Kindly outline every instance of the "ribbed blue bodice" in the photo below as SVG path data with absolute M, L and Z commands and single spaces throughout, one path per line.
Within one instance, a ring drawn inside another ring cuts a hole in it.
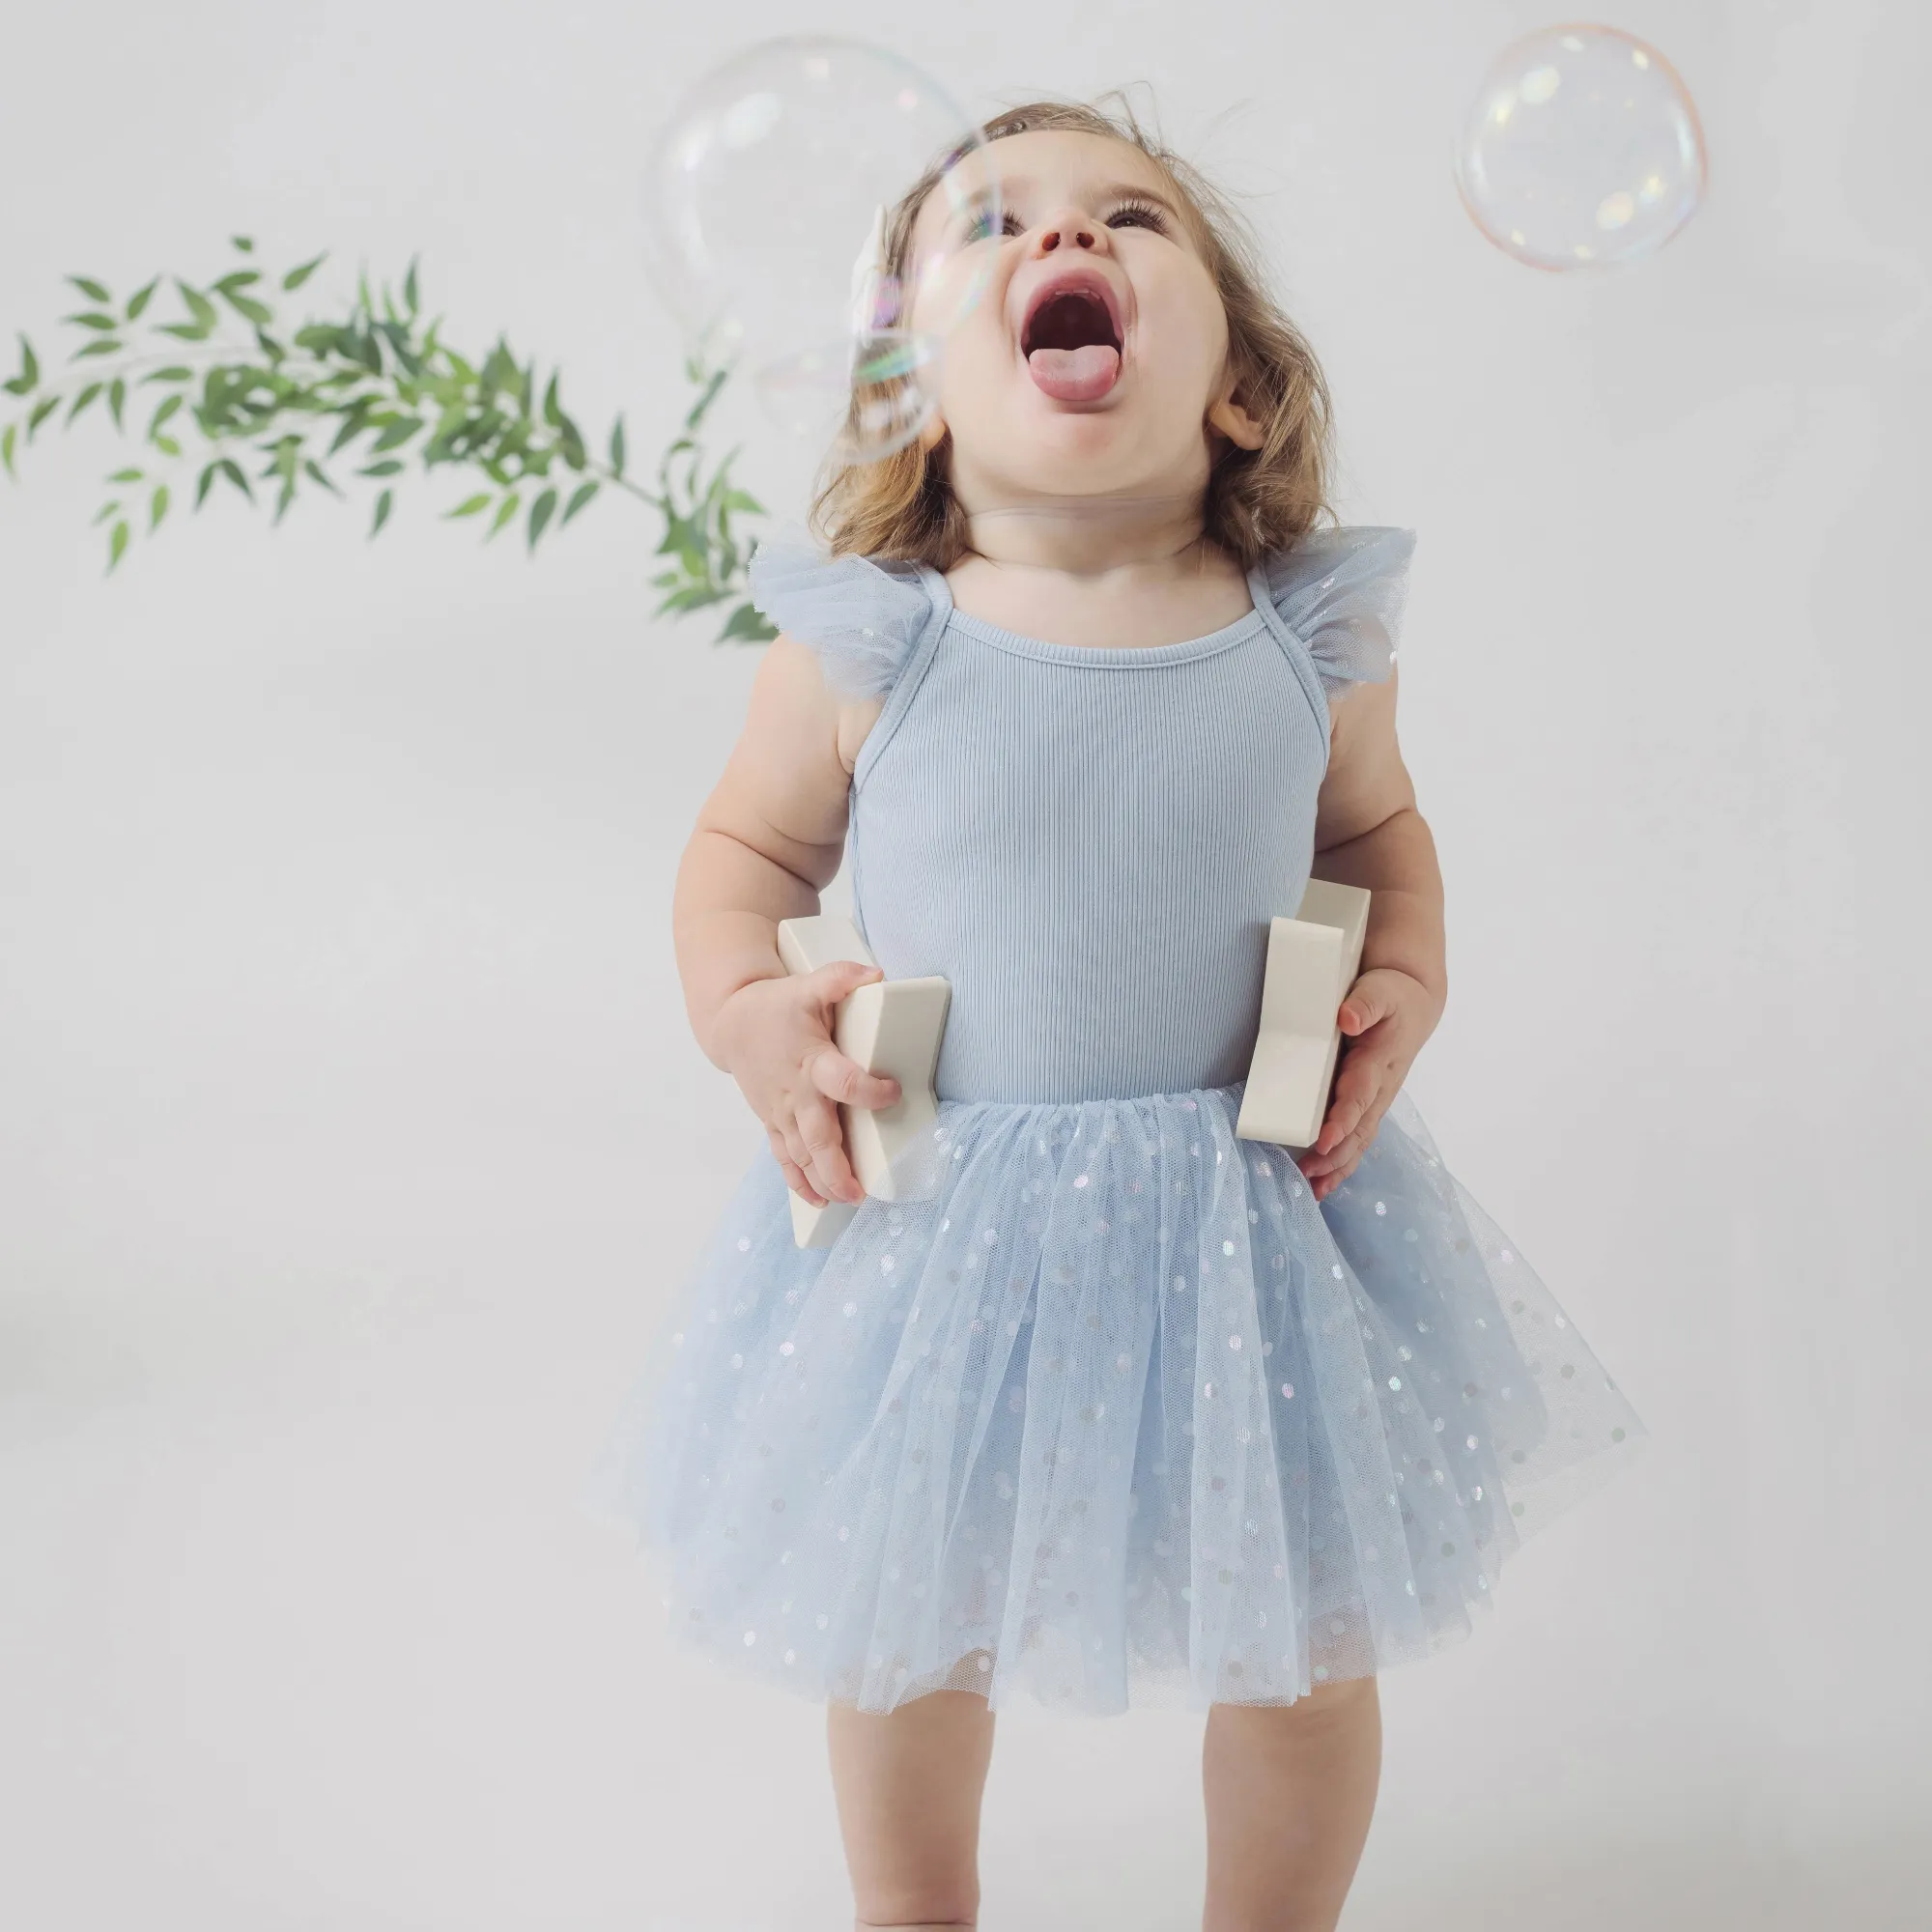
M 1037 1103 L 1182 1093 L 1241 1079 L 1254 1046 L 1269 920 L 1293 913 L 1311 870 L 1316 806 L 1329 750 L 1328 692 L 1352 679 L 1387 675 L 1410 540 L 1406 531 L 1327 531 L 1249 575 L 1255 607 L 1246 617 L 1199 639 L 1146 648 L 1085 648 L 1032 639 L 955 611 L 940 573 L 768 547 L 753 573 L 761 605 L 785 631 L 816 645 L 834 688 L 885 696 L 853 773 L 849 849 L 857 922 L 888 978 L 944 975 L 952 996 L 935 1084 L 941 1099 Z

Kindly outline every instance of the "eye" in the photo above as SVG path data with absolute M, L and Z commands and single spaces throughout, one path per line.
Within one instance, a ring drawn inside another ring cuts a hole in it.
M 1130 200 L 1120 205 L 1107 219 L 1109 227 L 1135 226 L 1148 228 L 1162 234 L 1168 233 L 1168 221 L 1162 211 L 1152 204 L 1144 201 Z
M 986 239 L 995 233 L 991 209 L 983 206 L 970 213 L 964 220 L 963 240 L 970 242 Z M 1010 211 L 1004 211 L 1001 214 L 998 231 L 1004 239 L 1023 232 L 1017 215 Z

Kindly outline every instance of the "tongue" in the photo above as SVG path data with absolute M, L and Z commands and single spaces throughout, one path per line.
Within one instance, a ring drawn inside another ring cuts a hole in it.
M 1093 344 L 1074 349 L 1036 348 L 1028 357 L 1030 372 L 1038 389 L 1056 400 L 1081 402 L 1096 400 L 1107 393 L 1118 380 L 1121 368 L 1120 352 L 1108 344 Z

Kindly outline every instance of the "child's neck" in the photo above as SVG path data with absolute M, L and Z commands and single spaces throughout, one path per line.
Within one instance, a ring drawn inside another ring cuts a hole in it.
M 1042 499 L 994 510 L 967 508 L 969 553 L 948 573 L 954 603 L 961 611 L 1021 635 L 1068 645 L 1137 647 L 1182 641 L 1212 633 L 1245 615 L 1252 607 L 1244 574 L 1235 560 L 1204 535 L 1199 492 L 1168 497 Z
M 1079 579 L 1124 577 L 1146 582 L 1200 576 L 1213 550 L 1205 543 L 1200 492 L 1194 491 L 1166 497 L 1036 497 L 992 508 L 966 504 L 970 556 L 994 569 L 1059 574 Z

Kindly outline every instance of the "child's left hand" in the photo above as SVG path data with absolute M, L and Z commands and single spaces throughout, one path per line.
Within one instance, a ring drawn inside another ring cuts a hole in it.
M 1384 967 L 1364 972 L 1353 982 L 1339 1010 L 1338 1021 L 1345 1036 L 1328 1112 L 1315 1145 L 1294 1156 L 1319 1204 L 1353 1173 L 1420 1049 L 1440 1018 L 1440 1003 L 1427 987 L 1406 972 Z

